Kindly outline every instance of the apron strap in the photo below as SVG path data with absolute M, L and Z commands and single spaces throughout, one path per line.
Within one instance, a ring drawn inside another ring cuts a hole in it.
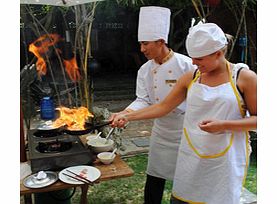
M 198 68 L 194 71 L 193 76 L 193 78 L 188 87 L 187 90 L 189 90 L 191 86 L 200 76 L 200 72 Z

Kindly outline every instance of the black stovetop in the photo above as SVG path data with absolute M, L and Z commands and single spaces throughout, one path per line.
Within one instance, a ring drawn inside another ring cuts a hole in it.
M 32 172 L 36 172 L 42 170 L 60 170 L 67 167 L 77 165 L 91 164 L 95 159 L 95 155 L 88 149 L 84 146 L 79 137 L 79 136 L 67 134 L 68 133 L 62 133 L 56 134 L 49 136 L 38 137 L 36 128 L 28 131 L 28 139 L 29 159 L 31 162 L 31 166 Z M 58 152 L 59 151 L 41 153 L 38 149 L 38 145 L 39 146 L 46 144 L 51 144 L 58 141 L 59 142 L 71 143 L 69 149 L 64 151 Z

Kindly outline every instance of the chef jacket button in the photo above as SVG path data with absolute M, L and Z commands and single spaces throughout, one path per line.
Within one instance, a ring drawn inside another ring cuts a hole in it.
M 156 72 L 158 71 L 154 71 L 154 74 L 158 73 Z
M 168 73 L 172 73 L 171 69 L 170 71 L 169 69 Z
M 156 98 L 156 101 L 159 101 L 159 98 Z
M 154 86 L 155 90 L 157 87 L 158 86 Z

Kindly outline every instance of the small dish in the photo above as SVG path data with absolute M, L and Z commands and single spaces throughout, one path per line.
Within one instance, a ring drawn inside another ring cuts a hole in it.
M 100 161 L 105 164 L 111 164 L 114 160 L 114 159 L 116 156 L 116 154 L 114 154 L 111 152 L 101 152 L 103 153 L 99 153 L 97 156 Z

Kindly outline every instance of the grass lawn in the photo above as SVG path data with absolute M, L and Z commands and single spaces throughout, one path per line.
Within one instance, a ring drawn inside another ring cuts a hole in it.
M 88 196 L 89 204 L 143 204 L 143 195 L 145 180 L 146 178 L 145 173 L 147 162 L 147 155 L 138 155 L 136 156 L 124 159 L 133 170 L 134 170 L 135 174 L 131 177 L 113 180 L 99 183 L 89 188 L 88 192 Z M 256 168 L 257 170 L 256 160 L 250 164 L 248 171 L 248 175 L 246 180 L 245 187 L 250 191 L 256 194 L 257 192 L 257 182 Z M 167 182 L 162 204 L 169 204 L 170 195 L 171 195 L 172 182 Z M 80 197 L 80 191 L 78 187 L 71 201 L 72 204 L 75 204 L 79 203 Z

